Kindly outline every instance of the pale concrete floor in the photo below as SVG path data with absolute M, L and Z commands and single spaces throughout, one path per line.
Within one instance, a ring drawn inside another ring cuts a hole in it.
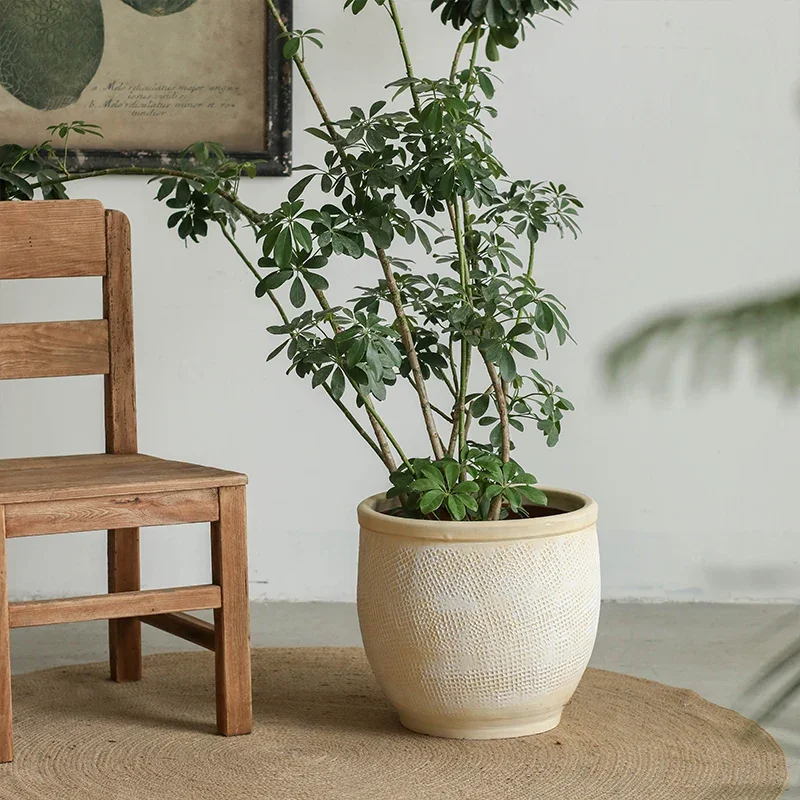
M 593 665 L 695 690 L 710 701 L 755 716 L 765 700 L 742 701 L 742 693 L 768 660 L 800 636 L 800 607 L 685 604 L 655 605 L 605 604 Z M 355 646 L 361 643 L 354 605 L 345 604 L 296 604 L 276 603 L 253 605 L 252 622 L 253 646 Z M 12 631 L 12 669 L 19 673 L 68 664 L 103 660 L 106 656 L 106 630 L 104 622 Z M 792 788 L 785 797 L 800 798 L 800 696 L 768 728 L 784 747 L 790 763 Z M 146 652 L 174 651 L 193 647 L 160 631 L 145 627 Z

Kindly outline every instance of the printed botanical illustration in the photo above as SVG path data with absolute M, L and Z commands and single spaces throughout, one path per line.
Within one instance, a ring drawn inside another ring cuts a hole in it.
M 177 13 L 184 10 L 194 4 L 197 0 L 123 0 L 126 4 L 143 13 L 153 16 L 162 16 Z
M 75 103 L 97 72 L 104 52 L 104 18 L 101 0 L 0 0 L 0 85 L 27 106 L 42 110 L 58 109 Z
M 104 54 L 105 36 L 104 14 L 101 0 L 0 0 L 0 84 L 19 100 L 32 108 L 50 110 L 66 107 L 75 103 L 97 72 Z M 193 5 L 197 0 L 122 0 L 125 4 L 142 13 L 151 16 L 164 16 L 181 12 Z
M 85 120 L 101 126 L 104 138 L 93 143 L 94 150 L 159 154 L 180 151 L 198 128 L 233 152 L 262 152 L 267 138 L 267 45 L 266 12 L 263 0 L 0 0 L 0 144 L 13 141 L 29 146 L 39 142 L 49 127 L 71 120 Z

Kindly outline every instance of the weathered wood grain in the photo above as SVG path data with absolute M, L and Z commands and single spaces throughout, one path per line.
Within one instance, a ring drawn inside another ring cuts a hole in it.
M 110 365 L 105 381 L 106 453 L 131 454 L 138 452 L 134 358 L 134 342 L 130 224 L 124 214 L 109 210 L 106 214 L 107 272 L 103 282 L 103 295 L 104 317 L 108 321 L 109 331 Z
M 123 529 L 216 521 L 220 513 L 216 489 L 202 489 L 181 492 L 123 495 L 72 500 L 34 502 L 9 505 L 6 511 L 6 535 L 10 538 L 111 529 Z
M 0 280 L 7 279 L 103 276 L 106 270 L 104 210 L 101 204 L 94 200 L 77 200 L 73 201 L 41 201 L 21 203 L 8 202 L 0 204 Z
M 106 211 L 105 216 L 105 230 L 107 270 L 103 283 L 103 299 L 104 317 L 108 320 L 110 368 L 105 380 L 105 413 L 106 453 L 131 454 L 138 452 L 134 358 L 134 342 L 130 224 L 126 216 L 118 211 Z M 141 588 L 140 537 L 137 525 L 146 523 L 108 521 L 108 592 L 134 591 Z M 139 620 L 129 618 L 109 621 L 109 646 L 111 677 L 116 682 L 136 681 L 142 677 L 142 653 L 141 624 Z
M 42 459 L 14 459 L 11 463 L 0 460 L 0 504 L 53 501 L 213 488 L 246 484 L 248 478 L 244 475 L 192 464 L 164 460 L 141 454 L 121 455 L 106 454 L 75 457 L 58 457 Z
M 108 595 L 82 597 L 63 599 L 29 601 L 9 604 L 10 629 L 75 622 L 145 616 L 183 611 L 219 608 L 221 601 L 220 587 L 213 585 L 202 585 L 178 588 L 125 592 Z
M 7 580 L 6 541 L 4 518 L 4 508 L 0 504 L 0 763 L 10 763 L 13 759 L 12 704 L 9 630 L 10 626 L 9 614 Z
M 212 523 L 212 567 L 213 581 L 221 588 L 221 605 L 214 613 L 216 635 L 215 654 L 216 660 L 217 722 L 220 733 L 226 736 L 244 735 L 252 731 L 252 708 L 247 547 L 246 488 L 242 486 L 220 488 L 220 517 L 218 522 Z
M 138 527 L 116 529 L 108 532 L 107 543 L 108 586 L 110 594 L 137 592 L 141 589 L 140 550 L 140 531 Z M 108 625 L 110 678 L 119 683 L 139 681 L 142 677 L 142 635 L 140 620 L 127 616 L 123 618 L 109 619 Z
M 0 324 L 0 380 L 107 374 L 109 370 L 109 351 L 108 322 L 104 320 L 83 321 Z
M 206 621 L 185 613 L 174 613 L 144 617 L 140 620 L 144 623 L 209 650 L 214 651 L 215 647 L 215 632 L 214 625 Z
M 0 459 L 0 473 L 20 470 L 49 469 L 53 467 L 60 467 L 79 466 L 83 467 L 96 466 L 101 466 L 107 463 L 109 456 L 105 452 L 96 454 L 79 454 L 60 456 L 27 457 L 8 459 Z M 127 456 L 115 456 L 114 459 L 117 464 L 137 462 L 141 457 L 138 453 Z

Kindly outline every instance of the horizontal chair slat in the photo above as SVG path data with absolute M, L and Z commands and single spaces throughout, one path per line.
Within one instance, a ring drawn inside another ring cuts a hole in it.
M 132 528 L 217 521 L 219 517 L 218 492 L 214 489 L 90 498 L 84 499 L 24 503 L 6 506 L 6 534 L 9 538 L 99 530 Z
M 15 203 L 9 202 L 0 204 L 0 279 L 10 279 L 102 276 L 106 273 L 105 213 L 101 203 L 93 200 L 69 201 L 50 201 Z
M 10 324 L 0 324 L 0 380 L 108 374 L 109 370 L 109 339 L 108 322 L 104 320 Z
M 178 637 L 211 651 L 215 651 L 215 629 L 213 624 L 184 613 L 172 613 L 170 614 L 158 615 L 143 617 L 141 621 L 151 626 Z
M 85 621 L 139 617 L 195 610 L 220 608 L 221 604 L 221 590 L 215 584 L 167 589 L 124 592 L 114 594 L 53 600 L 29 601 L 9 604 L 10 628 L 20 628 Z

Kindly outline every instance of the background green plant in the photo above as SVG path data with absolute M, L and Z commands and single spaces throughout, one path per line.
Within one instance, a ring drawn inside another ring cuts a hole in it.
M 693 370 L 697 380 L 726 379 L 733 375 L 736 356 L 743 351 L 750 351 L 761 377 L 790 396 L 796 396 L 800 388 L 800 291 L 793 288 L 774 296 L 708 307 L 691 308 L 662 314 L 617 341 L 608 352 L 606 359 L 607 376 L 612 385 L 617 386 L 626 381 L 649 379 L 663 384 L 669 376 L 668 368 L 675 359 L 687 352 L 693 359 Z M 760 714 L 761 722 L 769 723 L 800 694 L 800 639 L 772 659 L 746 693 L 753 696 L 777 684 L 778 688 Z
M 609 379 L 614 384 L 646 378 L 650 366 L 662 382 L 672 361 L 685 352 L 693 358 L 693 372 L 697 380 L 726 379 L 733 374 L 737 355 L 748 350 L 754 355 L 753 361 L 762 379 L 790 395 L 796 395 L 800 389 L 800 289 L 792 287 L 777 295 L 711 306 L 683 309 L 659 315 L 617 341 L 608 353 L 606 364 Z
M 437 518 L 496 520 L 548 501 L 533 475 L 513 459 L 514 437 L 534 425 L 554 447 L 571 406 L 559 386 L 546 379 L 532 364 L 571 338 L 563 304 L 535 280 L 536 243 L 548 231 L 577 236 L 580 201 L 561 184 L 510 179 L 493 149 L 488 124 L 494 117 L 495 75 L 480 57 L 499 58 L 500 47 L 515 47 L 538 15 L 574 10 L 573 0 L 433 0 L 444 21 L 464 30 L 446 77 L 417 78 L 395 0 L 346 0 L 345 8 L 357 16 L 370 4 L 383 8 L 405 65 L 404 75 L 388 85 L 389 95 L 336 120 L 329 113 L 307 70 L 307 42 L 322 47 L 321 30 L 288 30 L 273 0 L 264 1 L 282 31 L 284 56 L 295 65 L 319 113 L 322 124 L 307 131 L 328 146 L 321 161 L 295 168 L 305 174 L 278 208 L 262 214 L 239 199 L 240 180 L 255 175 L 256 164 L 230 159 L 219 144 L 201 141 L 188 148 L 176 168 L 129 168 L 69 173 L 62 150 L 68 150 L 70 135 L 99 133 L 85 122 L 57 125 L 51 131 L 61 145 L 48 141 L 30 149 L 11 144 L 0 148 L 0 199 L 66 198 L 68 182 L 101 175 L 140 174 L 159 182 L 157 198 L 172 211 L 167 222 L 185 242 L 197 242 L 217 228 L 256 279 L 256 295 L 272 303 L 281 321 L 267 329 L 281 340 L 268 358 L 286 357 L 291 372 L 325 392 L 387 468 L 395 496 L 407 515 Z M 410 384 L 431 449 L 425 457 L 410 457 L 379 410 L 390 389 Z M 343 259 L 366 260 L 376 265 L 376 278 L 343 304 L 330 301 L 327 270 Z M 240 242 L 247 233 L 259 244 L 260 258 L 251 260 Z M 318 186 L 327 198 L 323 204 L 310 201 L 309 188 Z M 478 384 L 473 373 L 480 366 L 486 377 Z
M 606 370 L 610 385 L 617 387 L 626 382 L 645 381 L 663 386 L 670 377 L 669 370 L 675 360 L 689 354 L 695 381 L 728 380 L 734 375 L 737 356 L 748 350 L 761 378 L 791 397 L 800 393 L 800 289 L 792 287 L 776 295 L 715 305 L 684 308 L 660 314 L 615 342 L 606 355 Z M 749 688 L 746 697 L 779 686 L 759 716 L 762 722 L 769 723 L 800 694 L 800 639 L 772 659 Z

